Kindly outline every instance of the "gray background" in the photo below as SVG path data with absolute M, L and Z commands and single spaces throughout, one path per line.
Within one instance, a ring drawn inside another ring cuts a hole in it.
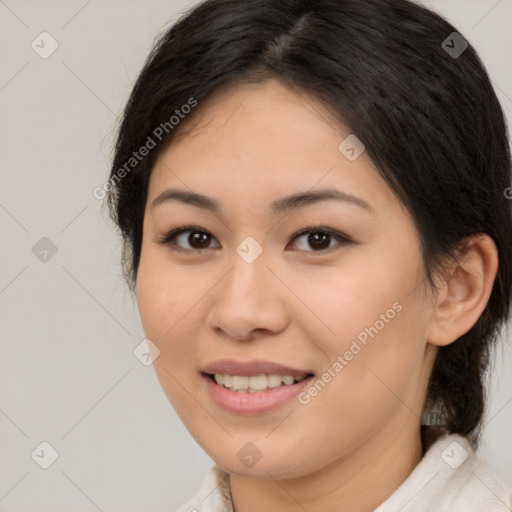
M 107 179 L 112 138 L 118 116 L 155 37 L 193 2 L 171 0 L 150 2 L 101 0 L 46 1 L 0 0 L 0 35 L 3 51 L 0 57 L 1 155 L 0 223 L 4 249 L 0 271 L 1 330 L 0 413 L 1 450 L 0 471 L 0 511 L 171 511 L 195 492 L 212 462 L 190 437 L 164 396 L 151 366 L 145 367 L 132 353 L 144 337 L 135 305 L 120 278 L 119 242 L 92 192 Z M 512 0 L 438 0 L 424 3 L 445 15 L 477 48 L 491 75 L 496 90 L 510 122 L 512 105 Z M 484 443 L 480 453 L 508 485 L 512 485 L 512 357 L 509 347 L 500 353 L 492 383 L 493 393 Z M 47 469 L 42 469 L 30 455 L 45 440 L 56 449 L 60 457 Z M 44 60 L 30 46 L 44 30 L 50 33 L 60 46 L 51 56 Z M 44 263 L 31 250 L 45 236 L 58 248 L 55 255 L 49 252 Z

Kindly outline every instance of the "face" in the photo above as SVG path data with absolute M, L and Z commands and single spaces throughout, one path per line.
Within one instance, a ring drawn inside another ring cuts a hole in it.
M 161 350 L 153 364 L 162 388 L 192 436 L 221 467 L 236 474 L 280 478 L 302 477 L 357 454 L 384 449 L 405 427 L 418 425 L 429 367 L 426 333 L 432 310 L 428 309 L 418 234 L 412 220 L 379 175 L 365 151 L 354 161 L 352 151 L 338 148 L 351 131 L 336 123 L 315 99 L 297 94 L 275 80 L 260 84 L 238 86 L 208 98 L 188 121 L 187 131 L 161 154 L 152 171 L 144 220 L 142 249 L 137 281 L 138 304 L 146 336 Z M 208 197 L 209 202 L 192 199 L 191 193 Z M 286 196 L 312 194 L 298 199 L 283 201 Z

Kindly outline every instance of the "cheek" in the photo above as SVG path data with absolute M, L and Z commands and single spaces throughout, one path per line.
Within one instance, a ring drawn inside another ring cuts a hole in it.
M 289 275 L 289 281 L 293 282 L 294 292 L 303 299 L 310 313 L 297 317 L 303 328 L 309 329 L 309 338 L 322 349 L 323 353 L 331 354 L 331 358 L 348 349 L 352 340 L 359 338 L 364 343 L 365 338 L 369 338 L 368 330 L 375 334 L 375 324 L 378 331 L 390 331 L 389 325 L 396 324 L 406 301 L 408 293 L 413 286 L 415 271 L 411 264 L 398 266 L 400 273 L 394 269 L 392 264 L 387 264 L 384 256 L 374 259 L 358 257 L 354 254 L 354 258 L 346 258 L 341 266 L 320 267 L 304 273 L 299 277 Z
M 374 406 L 394 400 L 393 393 L 396 389 L 400 395 L 408 385 L 418 379 L 424 357 L 426 328 L 424 307 L 418 293 L 414 291 L 418 284 L 419 258 L 382 252 L 378 258 L 360 258 L 346 265 L 350 272 L 333 268 L 331 272 L 320 272 L 317 279 L 309 279 L 296 287 L 303 295 L 307 289 L 308 307 L 317 314 L 317 319 L 310 320 L 308 337 L 324 355 L 323 375 L 329 382 L 328 386 L 334 394 L 322 402 L 352 403 L 351 407 L 358 408 L 360 404 L 375 401 Z M 303 322 L 302 327 L 307 328 Z
M 331 311 L 331 324 L 336 331 L 336 335 L 322 337 L 317 346 L 327 357 L 323 372 L 300 397 L 300 421 L 304 427 L 297 434 L 296 445 L 301 445 L 310 432 L 315 432 L 315 439 L 328 440 L 317 445 L 317 455 L 327 463 L 333 455 L 332 446 L 337 446 L 336 456 L 341 456 L 355 448 L 366 438 L 374 435 L 387 425 L 394 425 L 397 429 L 410 418 L 411 410 L 420 417 L 418 397 L 420 390 L 424 352 L 421 330 L 416 327 L 415 321 L 418 317 L 418 306 L 412 300 L 394 296 L 374 294 L 368 296 L 363 307 L 338 311 Z M 387 321 L 379 319 L 382 313 Z
M 188 279 L 182 277 L 183 273 L 176 271 L 161 256 L 143 250 L 139 266 L 136 291 L 139 310 L 142 323 L 146 337 L 156 344 L 160 350 L 160 354 L 154 365 L 157 372 L 165 368 L 174 373 L 178 372 L 182 367 L 181 362 L 187 357 L 192 361 L 191 357 L 194 353 L 194 331 L 199 325 L 197 317 L 198 312 L 199 290 L 197 286 L 192 286 Z
M 141 319 L 147 335 L 149 331 L 155 338 L 161 341 L 165 338 L 166 333 L 173 333 L 173 327 L 179 319 L 184 317 L 190 308 L 189 303 L 191 299 L 189 297 L 192 287 L 186 285 L 180 278 L 181 274 L 173 269 L 161 254 L 151 248 L 147 248 L 143 245 L 140 262 L 138 270 L 136 292 Z
M 190 395 L 197 396 L 197 381 L 193 366 L 197 357 L 196 332 L 200 323 L 198 316 L 201 313 L 197 287 L 190 286 L 189 280 L 180 279 L 180 272 L 173 272 L 172 267 L 158 255 L 143 251 L 138 272 L 136 292 L 140 315 L 145 334 L 159 349 L 160 353 L 153 363 L 154 370 L 163 390 L 171 404 L 190 430 L 194 427 L 189 424 L 190 418 L 201 414 L 201 409 L 196 410 L 197 405 Z

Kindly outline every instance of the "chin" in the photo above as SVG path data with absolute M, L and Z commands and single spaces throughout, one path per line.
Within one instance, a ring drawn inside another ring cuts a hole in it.
M 245 435 L 243 440 L 229 439 L 223 445 L 207 446 L 203 444 L 202 447 L 215 462 L 219 466 L 226 471 L 238 475 L 259 479 L 287 479 L 303 477 L 316 469 L 309 466 L 313 457 L 313 453 L 305 452 L 291 446 L 287 447 L 280 443 L 267 441 L 251 443 Z

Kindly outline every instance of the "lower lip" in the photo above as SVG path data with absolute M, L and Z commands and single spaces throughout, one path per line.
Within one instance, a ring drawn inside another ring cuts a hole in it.
M 218 384 L 209 375 L 203 375 L 211 395 L 217 405 L 230 412 L 240 414 L 259 414 L 276 409 L 299 394 L 303 388 L 307 386 L 313 378 L 312 376 L 292 385 L 284 385 L 259 392 L 252 393 L 231 391 L 223 386 Z

